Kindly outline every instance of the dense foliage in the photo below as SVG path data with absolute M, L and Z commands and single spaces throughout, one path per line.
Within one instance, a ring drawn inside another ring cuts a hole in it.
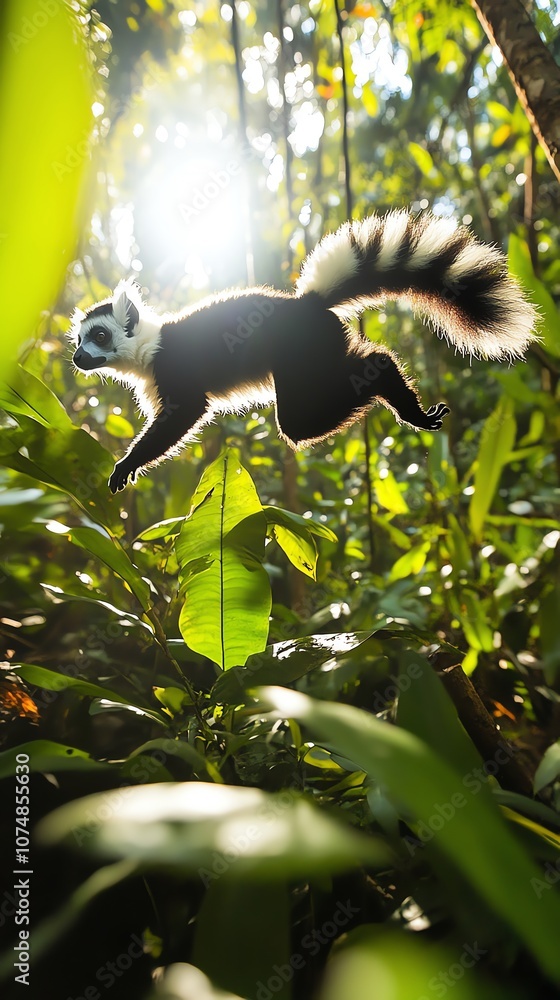
M 0 492 L 2 866 L 3 994 L 44 997 L 207 998 L 370 998 L 528 998 L 559 995 L 560 766 L 559 489 L 558 186 L 517 102 L 506 68 L 468 5 L 447 0 L 295 4 L 237 0 L 236 6 L 163 0 L 102 0 L 90 9 L 53 0 L 13 2 L 4 11 L 0 117 L 3 149 L 15 152 L 0 169 L 6 199 L 0 229 L 0 270 L 11 350 L 3 359 Z M 215 290 L 255 282 L 287 287 L 314 242 L 348 216 L 408 205 L 458 217 L 485 239 L 507 248 L 509 264 L 541 309 L 541 338 L 524 363 L 508 366 L 457 357 L 403 308 L 367 314 L 365 333 L 396 348 L 417 375 L 425 404 L 445 398 L 453 410 L 443 431 L 434 434 L 397 427 L 383 406 L 347 433 L 294 457 L 278 439 L 268 411 L 219 418 L 188 450 L 113 498 L 107 477 L 139 426 L 132 399 L 123 390 L 72 371 L 66 334 L 72 309 L 103 298 L 123 275 L 135 273 L 159 308 L 175 309 Z M 556 52 L 559 5 L 542 3 L 532 11 L 537 31 Z M 18 984 L 13 947 L 19 941 L 32 957 Z M 29 866 L 30 896 L 15 887 Z

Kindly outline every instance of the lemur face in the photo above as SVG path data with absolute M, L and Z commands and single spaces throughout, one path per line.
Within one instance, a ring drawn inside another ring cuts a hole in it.
M 134 354 L 133 339 L 139 323 L 139 308 L 142 303 L 135 285 L 127 282 L 118 285 L 112 298 L 93 306 L 84 313 L 79 312 L 75 315 L 70 337 L 78 345 L 73 357 L 73 362 L 81 371 L 90 372 L 101 368 L 118 369 L 123 368 L 123 362 L 130 363 Z

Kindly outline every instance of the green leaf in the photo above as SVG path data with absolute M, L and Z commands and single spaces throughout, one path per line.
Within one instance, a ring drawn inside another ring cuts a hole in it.
M 459 720 L 455 707 L 434 669 L 424 657 L 412 651 L 405 650 L 400 657 L 399 694 L 397 709 L 397 724 L 421 739 L 445 760 L 449 762 L 461 776 L 483 765 L 483 761 Z
M 153 687 L 154 695 L 172 717 L 179 714 L 183 713 L 185 707 L 192 705 L 192 700 L 188 693 L 183 689 L 173 686 L 166 687 Z
M 558 336 L 558 328 L 559 316 L 557 307 L 547 288 L 536 276 L 534 272 L 528 247 L 525 241 L 521 240 L 514 232 L 509 235 L 508 254 L 508 264 L 511 271 L 522 283 L 527 292 L 532 303 L 538 307 L 539 313 L 539 323 L 538 332 L 543 341 L 543 346 L 553 357 L 560 358 L 560 344 Z
M 153 635 L 154 630 L 150 624 L 128 610 L 120 609 L 108 602 L 99 598 L 82 594 L 73 594 L 62 590 L 58 587 L 41 582 L 41 587 L 57 602 L 81 602 L 94 605 L 117 616 L 120 619 L 119 624 L 128 629 L 133 628 L 139 628 Z
M 374 483 L 375 491 L 379 504 L 394 514 L 403 514 L 408 513 L 408 507 L 400 490 L 396 480 L 390 471 L 383 479 L 377 477 Z
M 535 796 L 548 784 L 556 780 L 560 774 L 560 740 L 547 748 L 537 768 L 534 778 L 534 783 L 533 787 Z
M 229 992 L 225 994 L 223 990 L 213 984 L 205 974 L 194 966 L 189 964 L 177 962 L 166 967 L 162 977 L 157 980 L 154 987 L 154 992 L 149 994 L 148 1000 L 183 1000 L 190 997 L 198 997 L 207 1000 L 244 1000 L 244 998 Z
M 11 378 L 18 345 L 32 334 L 43 310 L 51 308 L 58 296 L 68 266 L 75 255 L 78 236 L 82 234 L 79 200 L 84 175 L 89 165 L 93 94 L 91 65 L 86 52 L 85 32 L 72 5 L 56 2 L 56 16 L 41 10 L 35 0 L 11 0 L 3 4 L 0 55 L 2 82 L 0 94 L 0 147 L 11 152 L 0 160 L 0 190 L 3 196 L 0 211 L 0 295 L 3 306 L 3 347 L 0 362 L 0 379 Z M 29 262 L 33 262 L 33 280 L 29 281 Z M 40 26 L 34 27 L 40 17 Z
M 138 570 L 131 561 L 128 555 L 117 540 L 93 528 L 85 527 L 77 527 L 69 530 L 68 537 L 79 546 L 97 557 L 123 580 L 127 583 L 145 612 L 150 608 L 152 603 L 149 587 Z
M 431 546 L 431 542 L 425 542 L 414 546 L 394 563 L 389 576 L 390 582 L 416 575 L 421 572 L 425 564 L 427 555 Z
M 487 956 L 487 950 L 474 941 L 467 941 L 458 948 L 455 940 L 446 946 L 439 941 L 424 942 L 421 935 L 391 927 L 372 924 L 363 924 L 346 932 L 343 939 L 337 943 L 327 964 L 320 1000 L 341 1000 L 346 997 L 356 1000 L 403 1000 L 426 1000 L 449 995 L 455 1000 L 521 1000 L 520 995 L 508 985 L 502 988 L 495 978 L 487 978 L 481 961 Z
M 317 670 L 326 662 L 335 658 L 339 659 L 360 647 L 378 631 L 385 627 L 386 623 L 384 618 L 372 630 L 356 632 L 312 635 L 293 640 L 286 640 L 267 647 L 265 651 L 250 657 L 245 666 L 234 668 L 219 677 L 212 690 L 212 700 L 218 703 L 235 704 L 244 699 L 244 692 L 249 688 L 266 684 L 288 684 L 313 670 Z
M 294 513 L 272 505 L 264 505 L 263 509 L 266 515 L 268 524 L 280 524 L 288 528 L 295 529 L 299 527 L 303 529 L 308 533 L 325 539 L 334 543 L 338 541 L 336 534 L 324 524 L 319 523 L 311 518 L 306 518 Z
M 300 525 L 286 525 L 281 523 L 281 519 L 274 516 L 270 519 L 267 515 L 268 533 L 277 542 L 293 565 L 303 573 L 315 580 L 318 554 L 314 540 L 308 531 Z
M 337 539 L 336 535 L 327 527 L 293 513 L 274 506 L 263 506 L 266 517 L 270 535 L 276 540 L 294 566 L 305 574 L 316 580 L 317 549 L 312 534 L 336 543 Z
M 290 895 L 287 885 L 279 882 L 240 883 L 227 877 L 211 882 L 198 913 L 193 948 L 193 963 L 204 971 L 222 989 L 235 992 L 247 997 L 253 997 L 260 983 L 264 985 L 277 968 L 287 968 L 293 974 L 290 958 L 292 953 L 290 937 L 291 918 Z M 292 1000 L 292 991 L 289 979 L 278 977 L 279 986 L 273 996 L 279 1000 Z M 269 990 L 264 986 L 263 994 L 268 997 Z
M 113 413 L 108 413 L 105 423 L 105 428 L 108 433 L 116 437 L 126 439 L 134 437 L 134 428 L 128 420 L 121 415 Z
M 28 664 L 19 664 L 9 668 L 30 684 L 47 690 L 56 691 L 72 690 L 78 695 L 95 698 L 108 699 L 128 704 L 130 700 L 113 691 L 98 685 L 39 666 Z
M 161 538 L 166 538 L 172 535 L 178 534 L 183 523 L 187 518 L 184 516 L 167 519 L 156 523 L 147 528 L 137 536 L 137 540 L 148 541 L 155 540 Z
M 408 146 L 409 152 L 412 159 L 423 174 L 427 177 L 434 169 L 434 162 L 431 155 L 426 148 L 413 141 L 409 141 Z
M 471 528 L 476 540 L 480 540 L 485 519 L 490 508 L 499 483 L 503 467 L 507 463 L 515 441 L 516 427 L 512 401 L 508 398 L 502 398 L 495 409 L 486 420 L 482 433 L 474 482 L 475 491 L 469 504 L 469 517 Z
M 47 427 L 36 421 L 22 415 L 17 418 L 22 431 L 20 435 L 14 433 L 11 447 L 5 442 L 2 457 L 3 465 L 29 476 L 72 497 L 89 518 L 119 534 L 124 530 L 121 518 L 119 501 L 108 492 L 107 482 L 114 463 L 110 455 L 93 437 L 82 430 L 70 424 L 66 430 L 56 427 Z M 19 451 L 24 444 L 28 454 L 23 454 Z
M 19 762 L 17 757 L 26 754 L 29 758 L 29 771 L 46 773 L 64 771 L 84 771 L 107 770 L 111 765 L 96 760 L 89 754 L 76 748 L 48 740 L 35 740 L 28 743 L 23 744 L 0 753 L 0 778 L 8 777 L 16 774 L 16 767 Z
M 10 414 L 27 416 L 47 428 L 54 427 L 64 431 L 73 427 L 71 420 L 59 400 L 49 388 L 38 378 L 18 365 L 11 372 L 8 381 L 4 383 L 0 382 L 0 407 L 6 410 Z
M 559 626 L 560 616 L 560 583 L 556 584 L 541 600 L 539 612 L 539 621 L 545 678 L 550 685 L 554 684 L 560 671 L 560 630 Z
M 418 831 L 428 830 L 433 848 L 442 851 L 468 880 L 483 900 L 513 928 L 538 961 L 544 971 L 556 981 L 560 981 L 560 953 L 557 946 L 556 928 L 560 917 L 560 900 L 552 893 L 535 891 L 542 882 L 542 873 L 527 855 L 504 822 L 491 798 L 479 794 L 482 783 L 469 772 L 460 778 L 444 759 L 439 758 L 421 739 L 350 706 L 318 702 L 300 693 L 279 688 L 264 688 L 257 692 L 260 698 L 259 711 L 268 706 L 278 719 L 292 718 L 306 725 L 315 738 L 328 742 L 330 748 L 344 754 L 384 786 L 387 795 Z
M 371 82 L 367 82 L 362 88 L 361 101 L 369 117 L 376 118 L 379 112 L 379 99 L 377 94 L 372 87 Z
M 88 697 L 101 700 L 114 708 L 124 709 L 147 715 L 160 723 L 167 721 L 163 715 L 155 711 L 147 706 L 133 703 L 131 699 L 105 687 L 32 664 L 22 664 L 9 667 L 28 683 L 46 690 L 58 692 L 69 690 L 82 697 Z
M 215 765 L 200 753 L 190 744 L 181 739 L 173 739 L 162 737 L 146 742 L 132 752 L 126 760 L 131 762 L 139 755 L 145 756 L 153 752 L 163 758 L 160 763 L 165 763 L 168 757 L 175 757 L 187 764 L 196 775 L 202 777 L 208 777 L 215 782 L 223 784 L 223 778 Z
M 245 663 L 248 656 L 263 649 L 266 644 L 271 606 L 270 582 L 263 567 L 266 520 L 252 480 L 232 451 L 226 451 L 204 473 L 193 498 L 193 510 L 183 525 L 176 542 L 176 553 L 180 568 L 180 582 L 184 601 L 179 620 L 181 633 L 190 648 L 210 658 L 224 670 Z
M 365 836 L 330 816 L 293 791 L 271 794 L 256 788 L 230 786 L 200 782 L 160 783 L 130 788 L 104 792 L 67 803 L 42 821 L 38 831 L 43 842 L 76 844 L 76 831 L 88 827 L 88 838 L 83 847 L 99 856 L 135 860 L 149 867 L 175 868 L 204 877 L 208 885 L 226 872 L 237 878 L 299 879 L 345 871 L 361 863 L 387 863 L 389 853 L 376 839 Z M 101 817 L 91 830 L 91 815 Z
M 479 596 L 464 588 L 456 593 L 457 600 L 453 602 L 466 638 L 471 648 L 478 651 L 491 652 L 495 646 L 493 642 L 494 636 L 493 629 L 489 623 L 485 608 Z

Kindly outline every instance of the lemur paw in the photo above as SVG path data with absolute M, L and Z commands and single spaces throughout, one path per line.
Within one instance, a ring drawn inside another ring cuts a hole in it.
M 116 464 L 108 483 L 111 493 L 114 494 L 124 489 L 128 482 L 130 476 L 131 482 L 135 482 L 135 474 L 136 470 L 128 465 L 124 459 Z
M 441 402 L 430 407 L 426 412 L 426 426 L 422 429 L 433 430 L 437 430 L 441 428 L 443 421 L 443 417 L 450 412 L 450 408 L 445 403 Z

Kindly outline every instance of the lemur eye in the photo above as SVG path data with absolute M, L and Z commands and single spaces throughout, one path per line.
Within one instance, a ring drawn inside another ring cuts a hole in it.
M 107 331 L 99 330 L 94 334 L 93 338 L 96 344 L 101 345 L 107 341 L 108 337 Z

